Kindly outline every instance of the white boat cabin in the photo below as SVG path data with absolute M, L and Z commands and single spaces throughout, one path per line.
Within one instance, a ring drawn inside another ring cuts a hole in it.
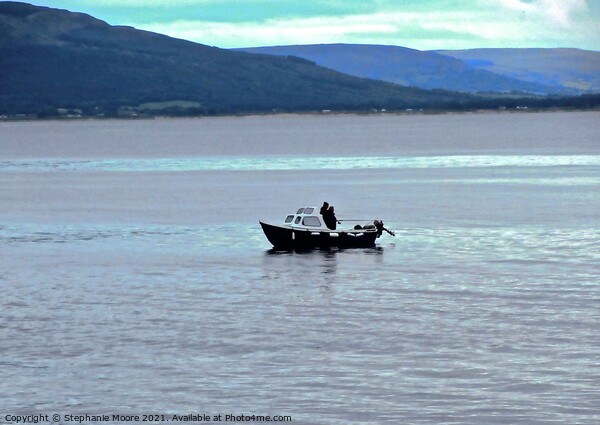
M 304 207 L 298 209 L 295 214 L 291 214 L 287 215 L 284 221 L 284 225 L 291 226 L 296 228 L 317 229 L 329 230 L 325 224 L 321 215 L 319 207 Z

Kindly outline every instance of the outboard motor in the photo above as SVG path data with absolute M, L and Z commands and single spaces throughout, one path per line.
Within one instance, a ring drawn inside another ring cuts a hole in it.
M 392 236 L 395 236 L 395 233 L 385 228 L 384 225 L 383 221 L 379 220 L 374 220 L 373 224 L 377 230 L 377 238 L 378 238 L 382 235 L 383 231 L 385 231 Z

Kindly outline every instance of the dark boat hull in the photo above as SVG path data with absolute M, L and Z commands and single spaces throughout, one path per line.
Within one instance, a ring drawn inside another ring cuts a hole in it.
M 266 223 L 260 222 L 263 230 L 267 238 L 276 250 L 294 250 L 335 247 L 344 248 L 364 248 L 373 247 L 378 235 L 377 231 L 351 232 L 346 231 L 332 232 L 315 231 L 271 225 Z

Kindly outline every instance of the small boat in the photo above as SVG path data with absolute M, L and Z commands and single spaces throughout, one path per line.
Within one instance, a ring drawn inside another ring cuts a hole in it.
M 260 221 L 261 226 L 267 238 L 276 250 L 292 250 L 335 247 L 346 248 L 366 248 L 375 246 L 376 239 L 385 231 L 395 237 L 394 233 L 385 228 L 382 221 L 376 220 L 364 226 L 357 224 L 349 224 L 347 228 L 334 230 L 327 228 L 317 207 L 304 207 L 298 209 L 295 214 L 288 214 L 281 225 L 274 225 Z M 365 221 L 367 220 L 339 220 L 338 223 L 353 222 Z

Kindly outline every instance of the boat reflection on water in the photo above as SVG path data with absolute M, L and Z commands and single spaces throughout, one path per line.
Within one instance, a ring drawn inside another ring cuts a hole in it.
M 358 250 L 334 247 L 300 250 L 290 250 L 286 251 L 271 249 L 264 251 L 262 269 L 263 279 L 270 281 L 283 281 L 287 284 L 307 286 L 307 281 L 329 286 L 332 282 L 332 278 L 339 278 L 343 281 L 348 273 L 364 273 L 371 274 L 374 268 L 382 267 L 384 260 L 384 253 L 388 247 L 375 246 Z
M 265 254 L 269 256 L 310 255 L 320 255 L 326 258 L 330 257 L 334 257 L 338 254 L 350 251 L 353 249 L 351 248 L 329 247 L 318 247 L 311 249 L 304 249 L 282 250 L 271 248 L 265 251 Z M 365 254 L 376 255 L 380 255 L 384 253 L 385 247 L 376 245 L 371 247 L 365 248 L 362 250 Z M 393 247 L 396 245 L 392 243 L 388 246 Z

